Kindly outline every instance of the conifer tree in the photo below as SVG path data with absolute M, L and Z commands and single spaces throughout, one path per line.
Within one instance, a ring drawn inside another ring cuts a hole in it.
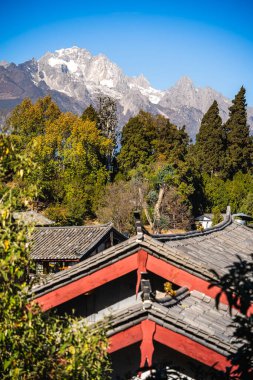
M 201 171 L 206 173 L 210 175 L 217 174 L 221 172 L 224 164 L 224 135 L 222 125 L 222 120 L 219 114 L 219 110 L 217 101 L 215 100 L 211 106 L 203 117 L 200 128 L 199 132 L 196 137 L 196 155 L 197 165 Z
M 96 123 L 97 126 L 98 122 L 98 114 L 97 112 L 91 104 L 90 105 L 90 106 L 85 109 L 81 116 L 81 119 L 84 121 L 88 120 Z
M 154 118 L 149 112 L 140 111 L 138 115 L 131 118 L 123 128 L 122 132 L 121 145 L 122 145 L 120 153 L 118 156 L 118 161 L 121 172 L 127 175 L 130 170 L 134 169 L 140 165 L 148 166 L 154 159 L 154 150 L 153 143 L 156 138 L 156 133 L 154 123 Z
M 249 134 L 249 127 L 247 124 L 247 106 L 245 97 L 246 89 L 242 86 L 238 93 L 232 102 L 232 105 L 229 109 L 229 118 L 225 125 L 226 132 L 227 138 L 227 153 L 226 162 L 228 174 L 231 177 L 240 170 L 245 173 L 251 166 L 251 159 L 252 143 Z

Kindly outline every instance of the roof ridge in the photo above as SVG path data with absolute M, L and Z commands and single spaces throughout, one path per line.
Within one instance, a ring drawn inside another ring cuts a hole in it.
M 109 222 L 104 224 L 90 225 L 83 225 L 77 226 L 73 225 L 69 226 L 44 226 L 35 227 L 35 230 L 50 229 L 50 230 L 63 229 L 74 229 L 91 228 L 101 228 L 112 227 L 114 226 L 112 222 Z
M 185 308 L 183 301 L 181 307 L 185 310 L 180 319 L 180 314 L 174 315 L 173 309 L 180 307 L 179 304 L 169 307 L 163 305 L 155 301 L 149 301 L 149 307 L 143 307 L 144 303 L 140 302 L 123 309 L 111 315 L 109 321 L 109 329 L 107 333 L 109 337 L 120 331 L 132 326 L 136 323 L 138 323 L 144 319 L 154 320 L 157 323 L 166 328 L 166 327 L 177 332 L 181 329 L 181 334 L 208 347 L 223 354 L 225 349 L 228 353 L 234 351 L 234 348 L 230 341 L 231 340 L 225 341 L 219 338 L 214 331 L 210 332 L 209 322 L 207 323 L 206 330 L 201 325 L 198 327 L 189 325 L 189 320 L 187 316 L 187 312 L 188 308 Z M 221 318 L 225 314 L 228 318 L 228 327 L 230 323 L 230 317 L 228 312 L 223 310 L 217 310 Z M 210 304 L 210 311 L 215 309 Z M 99 324 L 104 322 L 104 320 L 98 322 Z M 204 301 L 199 300 L 201 304 Z M 188 298 L 192 298 L 191 294 Z
M 224 229 L 229 225 L 233 223 L 232 219 L 231 214 L 226 214 L 226 216 L 225 220 L 218 224 L 213 227 L 208 228 L 203 231 L 189 231 L 184 233 L 174 234 L 150 234 L 149 236 L 156 240 L 161 241 L 166 241 L 177 240 L 186 239 L 190 237 L 204 236 Z

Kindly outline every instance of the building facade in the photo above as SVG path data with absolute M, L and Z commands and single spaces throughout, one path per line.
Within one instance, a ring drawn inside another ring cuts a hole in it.
M 226 298 L 221 296 L 219 311 L 215 306 L 215 297 L 219 290 L 217 287 L 209 288 L 210 281 L 213 277 L 212 268 L 221 275 L 225 273 L 228 265 L 235 261 L 237 253 L 245 260 L 249 259 L 253 243 L 253 230 L 233 222 L 229 212 L 224 221 L 208 231 L 195 231 L 178 235 L 160 235 L 150 236 L 138 229 L 137 235 L 105 250 L 89 257 L 65 271 L 55 274 L 42 285 L 38 285 L 33 288 L 34 302 L 38 302 L 43 310 L 56 309 L 59 314 L 75 310 L 75 314 L 83 319 L 84 324 L 103 323 L 108 325 L 109 349 L 113 366 L 113 379 L 130 379 L 133 374 L 142 371 L 148 366 L 165 366 L 177 369 L 189 379 L 195 379 L 198 370 L 206 374 L 205 379 L 218 378 L 219 374 L 224 373 L 230 364 L 226 357 L 237 350 L 232 341 L 231 319 Z M 164 294 L 165 282 L 170 282 L 172 291 Z

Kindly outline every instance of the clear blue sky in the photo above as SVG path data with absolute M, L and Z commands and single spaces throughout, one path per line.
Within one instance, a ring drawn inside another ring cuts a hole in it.
M 190 76 L 197 86 L 210 86 L 232 99 L 242 84 L 246 87 L 248 104 L 253 106 L 253 1 L 237 0 L 188 1 L 184 0 L 123 1 L 77 0 L 12 1 L 5 0 L 0 9 L 0 59 L 20 63 L 33 57 L 38 58 L 46 52 L 75 45 L 88 49 L 93 54 L 103 53 L 120 66 L 127 75 L 138 75 L 143 73 L 154 87 L 161 89 L 169 88 L 183 75 Z

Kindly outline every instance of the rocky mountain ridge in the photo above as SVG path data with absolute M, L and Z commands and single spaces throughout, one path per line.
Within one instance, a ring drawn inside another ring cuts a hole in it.
M 156 114 L 161 114 L 167 117 L 179 127 L 185 125 L 190 137 L 194 139 L 198 130 L 203 115 L 211 105 L 215 98 L 218 102 L 222 119 L 226 120 L 228 116 L 228 108 L 232 102 L 211 88 L 196 88 L 190 78 L 183 77 L 172 87 L 165 91 L 154 89 L 143 75 L 136 77 L 127 77 L 117 65 L 109 60 L 104 54 L 93 56 L 88 50 L 75 47 L 57 50 L 53 53 L 48 52 L 38 60 L 32 60 L 18 65 L 0 62 L 0 109 L 3 115 L 27 96 L 36 101 L 38 97 L 50 94 L 63 111 L 71 111 L 79 114 L 90 104 L 96 105 L 99 95 L 103 94 L 113 97 L 118 105 L 118 114 L 120 126 L 127 122 L 129 118 L 137 114 L 140 109 Z M 248 108 L 249 123 L 253 129 L 253 108 Z

